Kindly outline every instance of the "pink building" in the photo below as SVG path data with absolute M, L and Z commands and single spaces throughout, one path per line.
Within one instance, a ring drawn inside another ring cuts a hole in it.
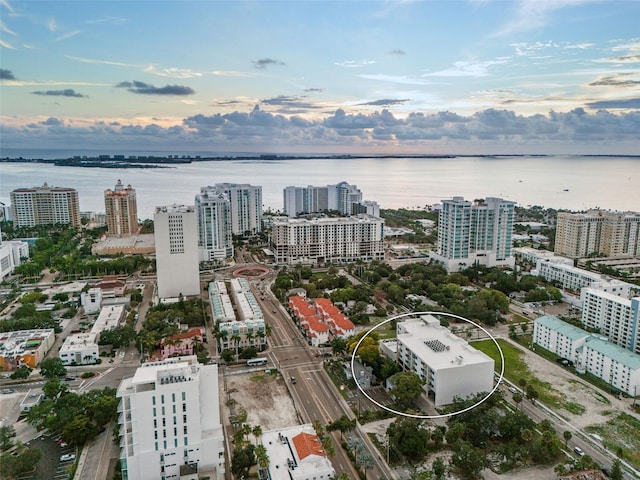
M 163 360 L 171 357 L 178 356 L 195 355 L 194 346 L 196 342 L 203 342 L 202 330 L 197 327 L 184 332 L 165 338 L 161 340 L 161 359 Z
M 289 298 L 289 307 L 305 330 L 306 334 L 312 345 L 316 347 L 329 341 L 329 330 L 327 325 L 323 322 L 318 314 L 308 303 L 304 298 L 294 295 Z
M 355 327 L 352 321 L 348 318 L 327 298 L 319 298 L 315 300 L 315 309 L 320 315 L 322 319 L 327 325 L 332 336 L 337 337 L 346 338 L 355 334 Z

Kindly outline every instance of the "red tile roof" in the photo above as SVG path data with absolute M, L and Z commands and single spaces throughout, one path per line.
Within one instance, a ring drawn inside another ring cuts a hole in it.
M 310 455 L 314 455 L 326 457 L 320 441 L 317 436 L 303 432 L 292 438 L 292 440 L 299 458 L 302 460 Z

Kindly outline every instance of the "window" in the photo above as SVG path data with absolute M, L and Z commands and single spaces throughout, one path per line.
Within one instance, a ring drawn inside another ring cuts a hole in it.
M 172 402 L 175 402 L 176 401 L 175 397 L 175 393 L 172 393 Z

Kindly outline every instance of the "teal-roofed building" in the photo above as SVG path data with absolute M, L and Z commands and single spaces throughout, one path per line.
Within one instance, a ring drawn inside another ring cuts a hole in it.
M 535 320 L 534 325 L 533 342 L 562 357 L 574 362 L 578 373 L 588 372 L 607 382 L 613 387 L 632 396 L 640 395 L 640 356 L 607 340 L 604 336 L 591 333 L 567 323 L 553 316 L 544 316 Z

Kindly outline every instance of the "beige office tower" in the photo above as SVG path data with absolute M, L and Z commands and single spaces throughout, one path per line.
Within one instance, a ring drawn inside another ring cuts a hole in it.
M 125 188 L 119 179 L 114 189 L 107 189 L 104 193 L 106 217 L 106 221 L 109 235 L 114 236 L 129 236 L 136 233 L 138 229 L 137 204 L 135 188 L 134 190 L 129 184 Z
M 591 210 L 585 213 L 574 213 L 562 212 L 558 214 L 555 244 L 555 253 L 572 258 L 586 257 L 591 254 L 599 254 L 611 257 L 636 256 L 640 254 L 640 214 L 633 212 L 617 212 L 598 210 Z

